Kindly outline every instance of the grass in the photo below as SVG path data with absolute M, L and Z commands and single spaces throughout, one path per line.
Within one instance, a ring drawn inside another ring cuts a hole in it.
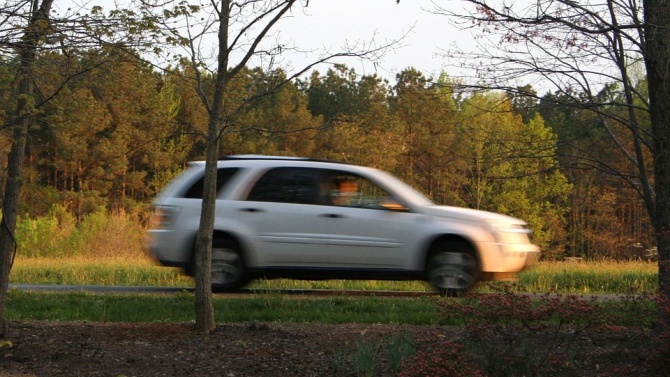
M 317 298 L 310 296 L 283 296 L 271 290 L 293 288 L 422 291 L 431 290 L 425 282 L 344 281 L 298 281 L 287 279 L 255 281 L 251 286 L 264 293 L 245 296 L 214 296 L 216 320 L 224 322 L 267 321 L 342 323 L 436 324 L 442 316 L 436 312 L 436 303 L 443 299 L 436 296 L 416 298 L 393 298 L 332 296 Z M 176 295 L 142 295 L 71 293 L 43 293 L 14 290 L 9 291 L 6 313 L 7 319 L 24 320 L 98 321 L 113 322 L 191 321 L 193 317 L 193 294 L 186 291 Z M 157 266 L 149 258 L 140 256 L 132 258 L 17 258 L 10 277 L 10 283 L 33 284 L 193 287 L 192 279 L 181 275 L 177 269 Z M 481 284 L 479 291 L 497 291 L 554 292 L 564 294 L 593 294 L 606 293 L 623 295 L 652 294 L 657 290 L 656 264 L 640 262 L 544 262 L 521 274 L 519 282 L 511 284 L 495 283 Z M 611 310 L 623 317 L 629 317 L 641 312 L 650 313 L 647 299 L 640 302 L 628 299 L 618 304 L 608 304 Z
M 139 256 L 137 257 L 100 258 L 84 257 L 54 258 L 18 258 L 15 262 L 10 275 L 10 283 L 25 284 L 91 285 L 130 286 L 193 287 L 192 279 L 181 274 L 179 269 L 162 267 L 155 264 L 150 258 Z
M 330 296 L 326 297 L 286 296 L 271 293 L 237 296 L 214 296 L 215 318 L 217 322 L 233 323 L 238 322 L 279 322 L 336 324 L 350 323 L 429 325 L 439 324 L 461 326 L 469 317 L 455 316 L 446 321 L 439 307 L 454 300 L 435 296 L 414 298 L 360 297 Z M 49 293 L 24 291 L 13 289 L 8 292 L 5 316 L 9 320 L 79 321 L 140 323 L 149 322 L 188 322 L 194 319 L 194 293 L 164 294 L 100 294 L 79 292 L 69 293 Z M 655 303 L 647 298 L 624 296 L 619 300 L 604 301 L 599 303 L 611 318 L 622 324 L 636 323 L 641 326 L 648 326 L 655 321 L 657 312 Z M 472 305 L 472 300 L 458 300 L 465 305 Z
M 436 298 L 416 298 L 412 299 L 367 297 L 363 298 L 339 297 L 316 298 L 300 297 L 286 297 L 274 294 L 263 294 L 246 297 L 229 297 L 215 296 L 214 301 L 216 320 L 220 322 L 277 321 L 308 323 L 314 322 L 335 324 L 342 323 L 435 324 L 438 319 L 435 302 Z M 186 322 L 193 319 L 194 301 L 192 293 L 183 293 L 175 295 L 136 295 L 77 293 L 46 293 L 10 290 L 8 295 L 6 318 L 12 320 L 94 321 L 95 322 Z
M 627 294 L 656 293 L 658 285 L 658 264 L 650 262 L 634 261 L 628 262 L 606 261 L 590 262 L 542 262 L 524 272 L 520 276 L 519 285 L 531 292 L 557 292 L 569 294 Z

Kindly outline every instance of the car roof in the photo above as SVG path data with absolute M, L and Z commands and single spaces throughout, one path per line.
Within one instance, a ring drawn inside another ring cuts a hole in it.
M 255 170 L 265 170 L 274 168 L 295 167 L 304 167 L 333 170 L 361 175 L 374 181 L 384 187 L 394 187 L 395 192 L 404 192 L 404 196 L 412 203 L 417 203 L 421 205 L 433 205 L 430 201 L 407 184 L 390 174 L 378 169 L 370 167 L 334 161 L 330 161 L 299 157 L 255 155 L 234 155 L 218 159 L 218 168 L 241 168 Z M 194 161 L 189 163 L 190 168 L 186 171 L 160 194 L 167 197 L 174 196 L 173 190 L 182 185 L 184 180 L 190 180 L 205 168 L 205 161 Z
M 281 156 L 267 155 L 245 154 L 240 154 L 236 155 L 225 156 L 219 160 L 312 160 L 305 157 Z
M 224 167 L 228 166 L 233 167 L 264 167 L 287 166 L 294 166 L 331 167 L 337 166 L 342 167 L 350 167 L 360 169 L 367 169 L 364 167 L 350 164 L 338 161 L 316 159 L 305 157 L 281 156 L 265 155 L 245 154 L 243 155 L 232 155 L 223 157 L 218 160 L 218 167 Z M 206 161 L 191 161 L 188 165 L 204 168 Z

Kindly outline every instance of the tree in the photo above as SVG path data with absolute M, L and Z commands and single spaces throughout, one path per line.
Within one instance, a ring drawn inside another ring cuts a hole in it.
M 670 10 L 666 2 L 658 0 L 644 0 L 644 17 L 645 21 L 644 36 L 644 57 L 649 88 L 649 111 L 651 115 L 653 142 L 655 186 L 656 198 L 654 223 L 657 236 L 657 245 L 659 256 L 659 279 L 660 289 L 666 300 L 665 302 L 670 302 L 670 152 L 670 87 L 670 73 L 667 68 L 670 63 Z M 666 325 L 670 322 L 670 318 L 664 318 Z
M 16 250 L 16 243 L 14 235 L 18 209 L 18 203 L 21 186 L 21 173 L 30 119 L 36 110 L 36 101 L 34 97 L 34 62 L 41 40 L 50 34 L 50 22 L 49 15 L 53 0 L 44 0 L 41 5 L 35 1 L 27 16 L 27 24 L 23 35 L 17 43 L 20 64 L 18 74 L 19 85 L 17 102 L 10 123 L 13 129 L 13 139 L 12 146 L 8 159 L 8 170 L 3 203 L 3 215 L 0 224 L 0 321 L 2 321 L 0 328 L 0 337 L 7 337 L 8 327 L 4 314 L 10 272 Z
M 457 146 L 454 139 L 456 123 L 456 104 L 450 84 L 445 77 L 440 78 L 440 82 L 434 84 L 432 78 L 427 78 L 414 69 L 409 68 L 402 71 L 397 77 L 397 82 L 394 88 L 394 95 L 390 101 L 391 112 L 397 117 L 400 123 L 400 131 L 404 139 L 404 156 L 401 164 L 405 169 L 401 175 L 410 183 L 415 185 L 427 194 L 440 202 L 453 200 L 454 187 L 446 187 L 440 183 L 451 181 L 445 177 L 449 171 L 453 172 L 456 167 L 453 162 Z M 457 178 L 451 182 L 458 182 Z
M 533 241 L 542 247 L 547 257 L 563 253 L 565 218 L 567 210 L 567 194 L 571 188 L 563 174 L 559 171 L 555 155 L 556 137 L 544 123 L 543 119 L 537 115 L 524 124 L 520 115 L 515 114 L 512 103 L 503 94 L 490 92 L 470 96 L 463 101 L 458 124 L 458 144 L 462 147 L 458 157 L 464 160 L 460 174 L 466 178 L 461 195 L 467 205 L 474 208 L 494 211 L 525 219 L 533 231 Z
M 78 52 L 71 52 L 68 57 L 56 52 L 44 53 L 37 61 L 49 74 L 41 74 L 36 80 L 42 91 L 53 92 L 57 89 L 51 84 L 62 85 L 51 101 L 43 107 L 36 126 L 32 128 L 31 142 L 27 149 L 26 169 L 35 172 L 31 184 L 24 192 L 26 212 L 33 215 L 45 214 L 50 208 L 32 208 L 40 191 L 49 186 L 63 205 L 79 218 L 102 207 L 134 213 L 155 195 L 155 189 L 152 185 L 155 172 L 162 172 L 184 160 L 184 152 L 179 153 L 163 136 L 173 131 L 173 120 L 178 104 L 175 86 L 168 79 L 157 74 L 134 57 L 114 49 L 101 49 Z M 60 66 L 68 66 L 73 73 L 88 71 L 88 74 L 75 76 L 63 84 L 58 84 L 58 76 L 65 74 Z M 165 153 L 168 147 L 171 153 Z
M 8 337 L 8 331 L 4 313 L 10 271 L 16 251 L 16 240 L 14 234 L 19 207 L 19 197 L 23 181 L 22 173 L 27 140 L 31 126 L 40 114 L 44 105 L 50 101 L 56 93 L 63 88 L 62 84 L 73 77 L 71 72 L 65 73 L 60 79 L 61 85 L 56 84 L 50 92 L 36 86 L 36 79 L 40 74 L 37 63 L 39 56 L 51 50 L 61 51 L 66 57 L 72 50 L 85 49 L 107 43 L 119 47 L 128 46 L 139 41 L 134 36 L 143 36 L 149 25 L 141 20 L 137 22 L 132 18 L 133 14 L 122 9 L 114 10 L 110 16 L 102 15 L 100 7 L 95 7 L 89 12 L 79 12 L 81 9 L 69 9 L 62 15 L 52 13 L 53 0 L 33 0 L 29 1 L 7 1 L 0 5 L 0 52 L 14 58 L 0 61 L 11 64 L 9 70 L 16 76 L 7 89 L 11 94 L 8 106 L 14 110 L 5 117 L 1 129 L 11 132 L 11 147 L 7 159 L 7 173 L 3 195 L 2 219 L 0 226 L 0 337 Z
M 618 135 L 625 134 L 625 126 L 612 120 L 613 116 L 623 116 L 619 107 L 601 109 L 612 116 L 604 120 L 592 111 L 569 105 L 561 99 L 556 100 L 554 94 L 545 94 L 538 107 L 539 112 L 558 136 L 558 152 L 562 169 L 573 185 L 571 196 L 571 211 L 568 224 L 570 255 L 591 258 L 614 258 L 627 259 L 644 257 L 655 243 L 651 221 L 646 211 L 642 196 L 637 193 L 635 187 L 620 178 L 618 172 L 628 173 L 631 169 L 629 159 L 613 145 L 611 136 L 602 125 L 603 121 Z M 611 91 L 612 85 L 608 85 L 598 94 L 603 102 L 618 102 L 618 93 Z M 648 117 L 642 112 L 638 118 L 645 132 L 649 131 Z M 632 151 L 632 139 L 619 137 L 619 142 Z M 651 151 L 644 149 L 644 158 L 648 166 L 652 163 Z
M 346 117 L 359 113 L 361 110 L 366 108 L 365 104 L 360 102 L 358 91 L 357 75 L 354 69 L 349 69 L 344 65 L 340 64 L 336 64 L 334 68 L 328 70 L 325 77 L 320 76 L 318 71 L 312 72 L 307 89 L 309 101 L 308 107 L 312 114 L 323 116 L 325 122 L 329 122 L 335 119 Z
M 387 82 L 376 75 L 366 75 L 359 77 L 354 70 L 338 64 L 334 69 L 330 69 L 325 76 L 319 76 L 318 72 L 313 72 L 308 82 L 297 81 L 309 98 L 309 107 L 313 114 L 323 117 L 323 123 L 317 134 L 316 157 L 341 161 L 374 167 L 384 170 L 392 171 L 397 170 L 403 142 L 398 127 L 398 119 L 389 112 L 389 102 L 390 90 Z
M 208 334 L 215 326 L 211 290 L 211 254 L 214 230 L 217 163 L 223 135 L 248 129 L 242 122 L 244 114 L 259 101 L 318 64 L 339 57 L 352 57 L 373 58 L 397 42 L 393 41 L 383 46 L 363 44 L 339 53 L 325 53 L 315 59 L 313 63 L 295 70 L 284 77 L 274 75 L 277 71 L 275 61 L 285 50 L 296 50 L 295 46 L 285 45 L 280 42 L 273 44 L 267 40 L 271 32 L 287 13 L 302 4 L 297 0 L 277 0 L 261 2 L 251 0 L 238 2 L 220 0 L 202 6 L 185 4 L 181 1 L 154 1 L 144 2 L 148 18 L 160 21 L 162 16 L 168 16 L 162 24 L 166 39 L 183 47 L 183 54 L 177 54 L 178 60 L 188 61 L 197 93 L 207 111 L 207 126 L 203 134 L 206 143 L 205 172 L 201 219 L 195 247 L 196 292 L 195 296 L 196 330 Z M 246 72 L 250 64 L 257 64 L 266 75 L 256 78 L 266 83 L 263 90 L 256 93 L 253 89 L 258 86 L 235 86 L 241 82 L 235 79 Z M 217 50 L 215 57 L 208 56 L 205 51 L 200 49 L 203 43 L 209 45 L 213 43 Z M 204 86 L 206 76 L 211 76 L 213 85 L 208 88 Z M 217 35 L 214 41 L 204 39 L 211 34 Z
M 644 152 L 651 147 L 651 139 L 639 117 L 648 109 L 647 97 L 638 84 L 640 77 L 635 74 L 643 55 L 641 9 L 636 2 L 577 3 L 567 0 L 508 5 L 476 0 L 465 0 L 475 8 L 470 14 L 459 14 L 440 8 L 437 13 L 448 15 L 458 22 L 466 21 L 480 29 L 478 39 L 481 49 L 458 55 L 470 60 L 477 76 L 483 79 L 478 85 L 497 88 L 516 93 L 516 97 L 523 96 L 537 97 L 534 92 L 516 86 L 515 81 L 523 79 L 538 81 L 555 88 L 558 94 L 554 99 L 561 100 L 561 104 L 592 112 L 597 118 L 598 124 L 607 134 L 612 144 L 627 160 L 634 172 L 608 170 L 635 188 L 644 200 L 646 208 L 652 219 L 655 211 L 650 166 L 644 158 L 650 156 Z M 589 154 L 589 163 L 599 168 L 606 166 L 596 154 Z M 602 88 L 615 83 L 609 90 L 616 90 L 617 96 L 601 96 Z M 631 144 L 621 143 L 623 138 L 631 139 Z
M 243 79 L 256 87 L 252 90 L 257 93 L 269 93 L 255 103 L 243 117 L 248 130 L 234 135 L 238 143 L 243 143 L 244 147 L 235 145 L 229 137 L 224 142 L 228 150 L 232 153 L 242 149 L 245 153 L 276 154 L 298 156 L 310 156 L 314 154 L 314 138 L 320 126 L 320 118 L 312 115 L 307 108 L 308 98 L 297 87 L 293 82 L 288 82 L 284 85 L 273 90 L 267 86 L 273 84 L 259 78 L 267 74 L 256 69 L 249 72 Z M 285 80 L 286 76 L 283 71 L 279 70 L 272 74 L 280 80 Z

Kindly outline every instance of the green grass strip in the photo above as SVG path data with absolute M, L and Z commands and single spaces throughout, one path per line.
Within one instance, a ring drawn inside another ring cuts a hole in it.
M 335 324 L 340 323 L 366 323 L 407 324 L 419 325 L 436 323 L 439 319 L 435 303 L 436 298 L 424 298 L 330 297 L 324 298 L 290 297 L 268 294 L 245 297 L 215 297 L 214 302 L 216 321 L 222 322 L 275 321 L 306 323 L 314 322 Z M 134 295 L 75 293 L 45 293 L 11 290 L 8 295 L 6 310 L 6 318 L 12 320 L 89 321 L 100 322 L 182 322 L 194 320 L 194 301 L 192 292 L 173 295 Z
M 277 294 L 260 294 L 247 296 L 214 296 L 215 321 L 224 323 L 245 322 L 280 322 L 337 324 L 346 323 L 366 323 L 424 325 L 463 325 L 470 316 L 466 311 L 446 321 L 441 307 L 450 302 L 477 307 L 477 300 L 430 297 L 400 298 L 378 297 L 347 297 L 343 296 L 327 297 L 285 296 Z M 194 319 L 194 298 L 192 293 L 143 295 L 83 293 L 49 293 L 13 290 L 9 290 L 6 311 L 6 319 L 13 320 L 79 321 L 140 323 L 153 322 L 188 322 Z M 657 305 L 647 296 L 620 296 L 617 300 L 593 301 L 590 305 L 597 305 L 602 309 L 593 313 L 600 313 L 612 323 L 625 326 L 651 326 L 657 319 Z

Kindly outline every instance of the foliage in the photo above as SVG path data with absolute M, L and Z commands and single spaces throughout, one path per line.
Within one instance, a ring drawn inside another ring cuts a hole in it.
M 398 158 L 399 164 L 394 173 L 441 204 L 453 204 L 454 201 L 459 202 L 452 194 L 458 191 L 460 180 L 457 173 L 457 156 L 463 146 L 459 145 L 456 139 L 456 102 L 447 79 L 443 77 L 439 83 L 431 83 L 432 79 L 413 69 L 409 68 L 397 75 L 397 82 L 393 89 L 393 95 L 388 102 L 392 113 L 397 119 L 397 131 L 402 139 L 401 152 Z
M 614 334 L 622 338 L 646 336 L 652 327 L 658 309 L 666 305 L 645 305 L 657 302 L 652 298 L 623 297 L 621 301 L 597 301 L 576 296 L 548 294 L 540 297 L 534 297 L 512 294 L 508 292 L 456 300 L 438 301 L 445 323 L 454 326 L 464 326 L 465 336 L 457 340 L 448 339 L 439 333 L 424 339 L 417 339 L 418 351 L 413 357 L 405 360 L 400 376 L 448 375 L 461 376 L 511 376 L 580 375 L 579 370 L 593 367 L 582 363 L 592 360 L 579 344 L 601 334 L 610 336 Z M 655 375 L 667 365 L 667 332 L 662 331 L 660 336 L 654 336 L 649 344 L 643 346 L 650 351 L 645 370 L 648 375 Z M 634 365 L 623 365 L 622 373 L 626 373 L 626 368 L 636 368 L 637 373 L 642 372 Z M 607 309 L 610 304 L 616 305 L 621 310 L 613 311 Z M 602 352 L 595 347 L 594 354 Z
M 573 256 L 595 259 L 604 257 L 638 258 L 655 243 L 651 224 L 642 199 L 639 194 L 639 185 L 626 186 L 621 184 L 620 178 L 615 176 L 616 170 L 627 171 L 627 159 L 613 147 L 618 143 L 623 143 L 630 148 L 634 147 L 629 141 L 619 140 L 614 143 L 607 129 L 618 135 L 625 134 L 626 130 L 623 124 L 612 121 L 607 122 L 608 129 L 602 128 L 602 117 L 580 108 L 586 105 L 585 101 L 576 101 L 568 96 L 547 94 L 540 101 L 539 112 L 558 136 L 558 154 L 562 165 L 573 186 L 570 195 L 571 209 L 568 219 L 568 246 Z M 622 109 L 609 107 L 604 110 L 610 116 L 617 118 L 625 116 Z M 649 122 L 647 117 L 639 116 L 638 120 L 645 129 L 644 134 L 648 132 Z M 611 102 L 620 101 L 615 95 L 603 94 L 601 99 Z M 651 160 L 648 155 L 649 151 L 644 154 L 647 164 Z
M 56 205 L 51 210 L 48 216 L 39 217 L 34 219 L 19 219 L 17 223 L 16 235 L 18 247 L 25 256 L 32 257 L 49 257 L 56 258 L 68 255 L 72 256 L 77 255 L 73 251 L 70 240 L 76 231 L 76 222 L 72 214 L 66 211 L 64 207 Z
M 538 299 L 509 293 L 503 293 L 481 297 L 475 303 L 449 301 L 442 303 L 442 311 L 447 322 L 455 319 L 464 320 L 468 335 L 465 347 L 476 356 L 478 363 L 488 376 L 504 376 L 515 375 L 538 376 L 545 375 L 553 369 L 557 371 L 567 368 L 577 367 L 572 344 L 578 340 L 586 330 L 599 327 L 605 323 L 604 311 L 600 303 L 586 300 L 573 296 L 551 295 Z M 530 339 L 542 338 L 541 346 Z
M 340 350 L 333 355 L 332 365 L 336 375 L 348 375 L 347 370 L 347 363 L 352 363 L 357 376 L 372 376 L 380 374 L 378 368 L 380 359 L 386 359 L 389 368 L 392 373 L 398 373 L 400 370 L 404 361 L 415 353 L 412 337 L 408 334 L 401 332 L 402 333 L 389 335 L 380 341 L 373 341 L 357 340 L 354 342 L 355 350 L 344 349 Z
M 403 361 L 401 370 L 397 377 L 449 376 L 458 377 L 479 377 L 484 375 L 473 358 L 465 350 L 463 345 L 453 341 L 443 341 L 440 336 L 437 335 L 428 340 L 423 339 L 420 348 L 415 355 Z
M 533 231 L 533 241 L 543 248 L 543 257 L 550 258 L 563 253 L 564 243 L 565 214 L 568 210 L 567 196 L 571 188 L 565 176 L 559 171 L 555 153 L 556 138 L 549 128 L 545 126 L 542 118 L 537 115 L 524 125 L 520 116 L 515 114 L 507 97 L 494 93 L 474 95 L 466 99 L 459 114 L 458 143 L 462 149 L 458 156 L 462 161 L 462 174 L 465 178 L 460 195 L 470 207 L 512 215 L 526 220 Z
M 657 330 L 654 335 L 650 338 L 651 343 L 650 347 L 651 351 L 646 361 L 647 370 L 651 371 L 650 376 L 661 376 L 670 370 L 670 360 L 667 358 L 670 353 L 670 323 L 667 322 L 670 317 L 670 302 L 665 296 L 659 295 L 655 298 L 659 312 L 657 325 L 656 323 Z
M 357 376 L 364 377 L 372 377 L 374 372 L 374 368 L 376 359 L 376 349 L 375 345 L 365 342 L 359 341 L 355 342 L 357 353 L 356 351 L 356 356 L 355 367 Z
M 388 336 L 385 340 L 386 349 L 388 354 L 390 368 L 392 372 L 398 372 L 401 368 L 404 361 L 416 353 L 416 349 L 410 336 L 402 332 L 400 335 Z
M 145 233 L 137 217 L 123 212 L 111 214 L 102 209 L 87 215 L 80 221 L 76 221 L 72 214 L 63 207 L 56 204 L 48 215 L 34 218 L 18 219 L 16 236 L 21 256 L 27 257 L 50 258 L 57 259 L 77 257 L 100 258 L 118 257 L 122 255 L 126 257 L 136 257 L 143 254 L 142 248 L 145 242 Z

